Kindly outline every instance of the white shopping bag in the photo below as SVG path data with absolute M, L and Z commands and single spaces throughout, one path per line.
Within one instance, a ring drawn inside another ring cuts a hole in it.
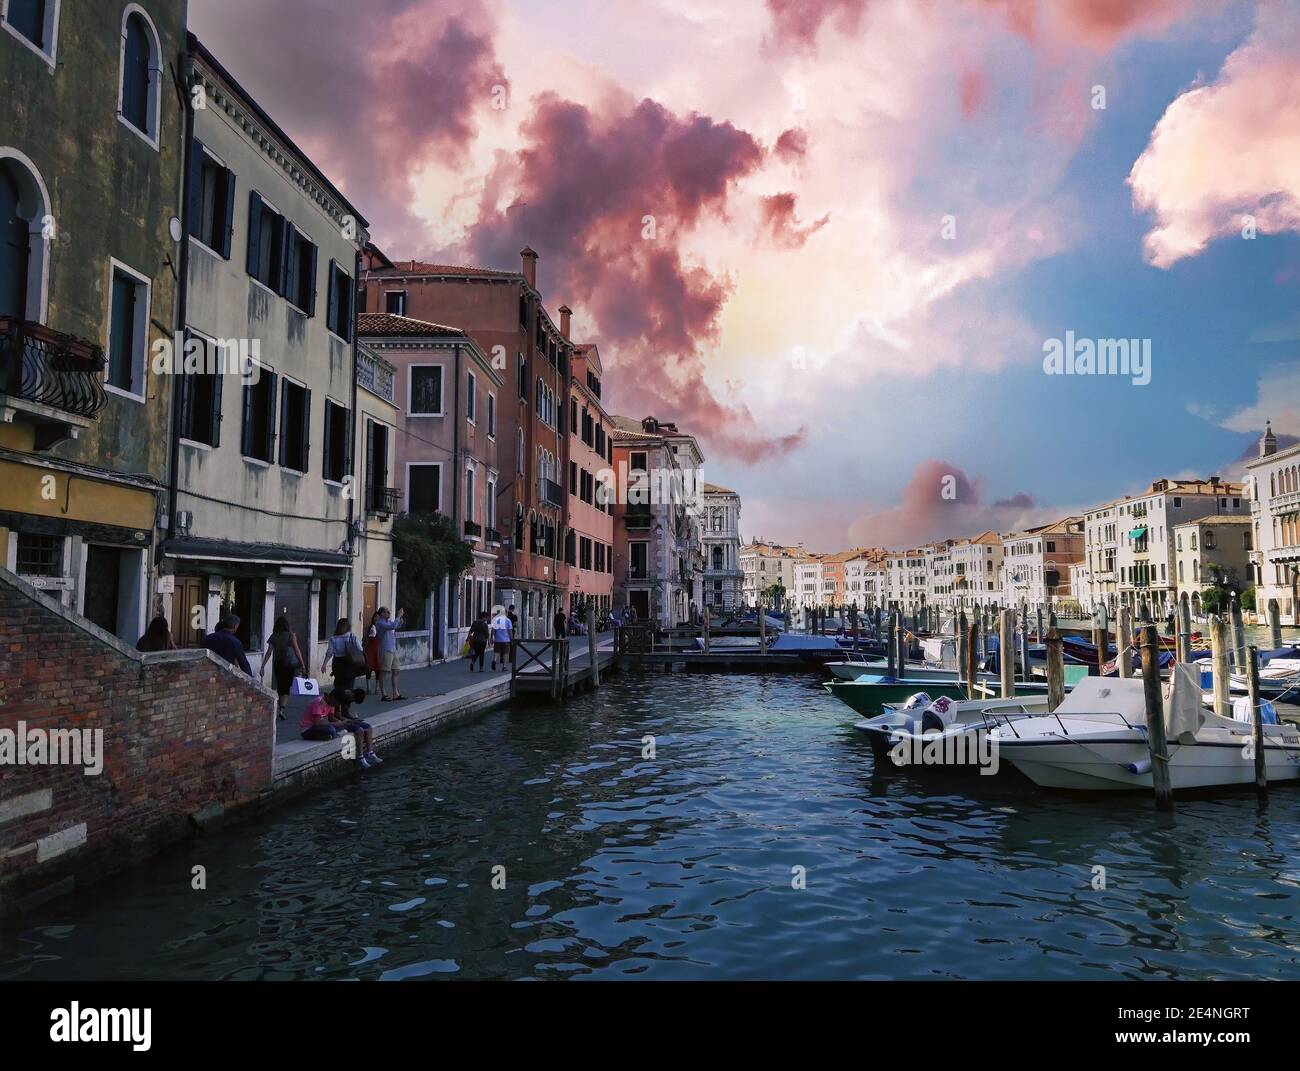
M 295 677 L 292 686 L 291 694 L 295 695 L 320 696 L 320 687 L 318 683 L 315 679 L 306 677 Z

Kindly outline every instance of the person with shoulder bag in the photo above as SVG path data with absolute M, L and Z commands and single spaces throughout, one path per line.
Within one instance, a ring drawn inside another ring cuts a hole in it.
M 330 664 L 336 691 L 352 693 L 356 676 L 366 671 L 366 659 L 360 643 L 351 628 L 347 618 L 340 618 L 337 623 L 334 635 L 330 639 L 325 656 L 321 665 L 321 673 L 325 672 L 326 665 Z
M 294 679 L 305 672 L 305 663 L 295 634 L 292 630 L 287 617 L 282 615 L 276 619 L 259 671 L 259 679 L 264 675 L 267 661 L 271 661 L 273 682 L 278 699 L 277 708 L 278 718 L 283 721 L 286 717 L 287 700 L 292 691 Z

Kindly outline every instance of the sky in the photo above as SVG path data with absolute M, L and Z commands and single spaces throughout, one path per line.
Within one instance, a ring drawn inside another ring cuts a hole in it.
M 517 269 L 524 244 L 539 252 L 539 285 L 549 309 L 572 306 L 574 340 L 600 345 L 608 406 L 622 415 L 674 420 L 702 443 L 706 478 L 742 494 L 741 534 L 830 552 L 854 546 L 900 547 L 1053 521 L 1169 477 L 1239 476 L 1268 418 L 1284 443 L 1300 433 L 1300 0 L 602 0 L 366 0 L 189 0 L 193 30 L 370 221 L 373 240 L 392 258 Z M 1122 338 L 1143 361 L 1099 374 L 1045 362 L 1055 343 L 1082 354 Z

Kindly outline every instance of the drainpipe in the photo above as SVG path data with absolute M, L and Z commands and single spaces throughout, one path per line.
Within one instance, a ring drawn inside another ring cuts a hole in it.
M 178 291 L 176 305 L 176 327 L 173 344 L 179 339 L 183 342 L 187 325 L 188 273 L 189 265 L 191 210 L 191 157 L 194 132 L 194 114 L 190 89 L 193 71 L 193 54 L 188 48 L 181 53 L 181 83 L 177 88 L 182 104 L 184 116 L 181 159 L 182 175 L 181 219 L 182 233 L 180 244 L 178 271 Z M 175 539 L 177 531 L 179 464 L 183 380 L 173 367 L 172 382 L 172 401 L 168 491 L 168 539 Z
M 461 361 L 461 347 L 459 343 L 453 345 L 454 355 L 453 448 L 452 497 L 452 515 L 454 531 L 459 531 L 464 538 L 463 521 L 460 517 L 459 495 L 460 479 L 460 450 L 461 432 L 460 417 L 461 385 L 460 375 Z M 449 590 L 449 609 L 454 603 L 454 597 Z M 457 585 L 457 595 L 464 589 L 458 578 Z
M 358 408 L 358 380 L 359 346 L 357 323 L 357 311 L 361 290 L 362 252 L 359 248 L 354 255 L 354 292 L 351 313 L 351 344 L 352 370 L 350 392 L 350 456 L 353 462 L 354 492 L 347 500 L 347 523 L 346 548 L 350 559 L 356 554 L 354 529 L 357 513 L 355 460 L 356 462 L 357 431 L 360 419 Z M 357 609 L 358 591 L 351 575 L 349 579 L 349 623 Z

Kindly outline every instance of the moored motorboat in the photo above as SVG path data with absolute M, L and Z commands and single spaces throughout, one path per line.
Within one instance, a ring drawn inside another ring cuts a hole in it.
M 1090 677 L 1080 682 L 1053 714 L 1010 722 L 989 732 L 1001 756 L 1042 787 L 1101 791 L 1152 788 L 1151 760 L 1148 746 L 1143 685 L 1140 680 Z M 1205 709 L 1197 671 L 1184 665 L 1176 674 L 1166 706 L 1170 782 L 1174 790 L 1250 784 L 1255 780 L 1252 728 L 1249 723 L 1221 717 Z M 1270 782 L 1294 780 L 1300 775 L 1300 732 L 1293 726 L 1263 725 L 1266 774 Z
M 1043 695 L 1006 699 L 951 700 L 944 697 L 932 700 L 927 693 L 918 693 L 902 705 L 889 707 L 881 714 L 857 723 L 855 727 L 866 733 L 873 749 L 880 758 L 892 757 L 896 765 L 924 765 L 958 769 L 987 765 L 988 749 L 985 742 L 989 731 L 1006 722 L 1047 713 L 1047 696 Z
M 823 687 L 860 714 L 871 716 L 881 713 L 885 705 L 904 703 L 914 692 L 925 691 L 933 698 L 943 696 L 953 699 L 970 699 L 967 682 L 950 670 L 915 669 L 908 667 L 904 677 L 893 677 L 886 674 L 864 674 L 853 680 L 837 680 L 826 682 Z M 1015 685 L 1016 694 L 1045 694 L 1047 687 L 1046 681 L 1017 681 Z M 1000 679 L 996 674 L 980 673 L 976 677 L 977 688 L 989 692 L 990 696 L 1000 688 Z

